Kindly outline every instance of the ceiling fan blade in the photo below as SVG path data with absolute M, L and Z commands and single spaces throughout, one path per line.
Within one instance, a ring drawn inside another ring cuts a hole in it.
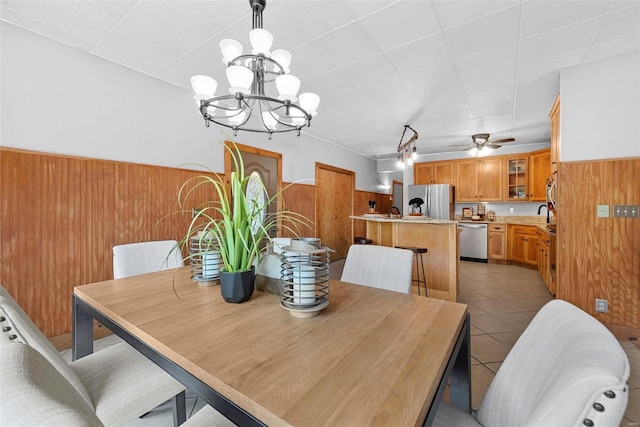
M 490 144 L 486 144 L 483 146 L 484 148 L 497 149 L 501 147 L 500 145 L 495 145 L 492 143 Z
M 478 148 L 474 146 L 472 146 L 461 150 L 459 151 L 468 151 L 474 148 Z
M 490 141 L 490 144 L 494 144 L 503 143 L 511 142 L 515 141 L 515 138 L 505 138 L 507 139 L 502 139 L 498 140 Z
M 449 147 L 466 147 L 470 145 L 468 144 L 457 144 L 453 145 L 449 145 Z

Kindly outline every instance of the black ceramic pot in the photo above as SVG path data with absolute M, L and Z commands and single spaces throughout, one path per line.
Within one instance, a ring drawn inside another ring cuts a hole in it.
M 241 303 L 249 300 L 254 292 L 255 284 L 255 268 L 252 266 L 251 270 L 236 272 L 232 272 L 220 271 L 220 279 L 221 293 L 224 300 L 229 303 Z

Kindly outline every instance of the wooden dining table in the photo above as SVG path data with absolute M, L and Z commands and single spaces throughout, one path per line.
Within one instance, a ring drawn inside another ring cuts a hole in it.
M 78 286 L 73 293 L 73 360 L 93 352 L 93 318 L 110 329 L 238 425 L 346 426 L 387 425 L 400 426 L 431 425 L 448 381 L 451 404 L 470 412 L 470 324 L 466 305 L 330 280 L 329 305 L 316 317 L 304 319 L 294 317 L 282 307 L 278 296 L 256 291 L 250 300 L 241 304 L 230 304 L 222 300 L 219 286 L 203 287 L 192 281 L 188 267 Z

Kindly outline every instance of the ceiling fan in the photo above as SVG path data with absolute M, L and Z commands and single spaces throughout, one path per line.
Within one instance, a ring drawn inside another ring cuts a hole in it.
M 461 151 L 471 151 L 471 155 L 483 155 L 479 153 L 486 153 L 485 149 L 497 149 L 502 146 L 498 144 L 501 144 L 515 141 L 515 138 L 508 138 L 490 141 L 489 139 L 490 135 L 489 133 L 482 133 L 478 134 L 471 135 L 472 141 L 471 145 L 451 145 L 451 147 L 455 147 L 466 146 L 466 148 Z

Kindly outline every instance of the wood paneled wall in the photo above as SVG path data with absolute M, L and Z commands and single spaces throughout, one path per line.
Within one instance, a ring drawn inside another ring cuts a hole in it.
M 71 296 L 74 286 L 112 278 L 112 249 L 114 245 L 140 241 L 171 239 L 180 239 L 186 231 L 191 218 L 190 212 L 164 217 L 178 211 L 177 197 L 180 186 L 190 178 L 203 173 L 194 171 L 70 157 L 0 148 L 0 257 L 1 261 L 0 282 L 48 337 L 71 332 Z M 192 196 L 193 207 L 215 196 L 202 186 Z
M 315 221 L 315 186 L 313 185 L 294 183 L 283 183 L 283 189 L 284 209 L 302 214 L 312 223 L 310 228 L 305 227 L 300 230 L 299 235 L 307 237 L 316 236 Z M 282 237 L 295 237 L 295 233 L 288 231 L 290 230 L 282 229 Z
M 562 163 L 559 168 L 558 262 L 557 266 L 558 297 L 572 302 L 605 323 L 640 328 L 640 219 L 613 217 L 613 205 L 640 205 L 640 158 L 616 160 Z M 595 298 L 606 299 L 609 303 L 609 313 L 594 313 Z M 596 205 L 610 205 L 610 215 L 607 219 L 596 216 Z
M 178 191 L 184 182 L 203 173 L 198 171 L 56 155 L 0 147 L 0 282 L 18 302 L 47 337 L 54 337 L 71 332 L 71 298 L 73 286 L 112 279 L 112 246 L 120 244 L 143 241 L 183 238 L 191 219 L 190 209 L 216 197 L 209 187 L 203 186 L 193 193 L 185 212 L 179 214 Z M 286 209 L 300 213 L 315 223 L 315 186 L 296 183 L 287 188 L 283 195 Z M 368 211 L 367 200 L 376 200 L 379 211 L 386 212 L 390 204 L 388 195 L 356 191 L 354 203 L 357 215 Z M 301 230 L 301 236 L 315 236 L 315 228 Z M 363 221 L 355 221 L 356 227 L 365 225 Z M 283 232 L 290 237 L 292 233 Z
M 368 200 L 376 200 L 376 212 L 387 214 L 391 204 L 391 195 L 371 192 L 362 191 L 356 190 L 354 196 L 354 204 L 353 202 L 354 210 L 353 215 L 361 215 L 369 212 Z M 353 220 L 354 237 L 366 237 L 366 221 L 358 220 Z

